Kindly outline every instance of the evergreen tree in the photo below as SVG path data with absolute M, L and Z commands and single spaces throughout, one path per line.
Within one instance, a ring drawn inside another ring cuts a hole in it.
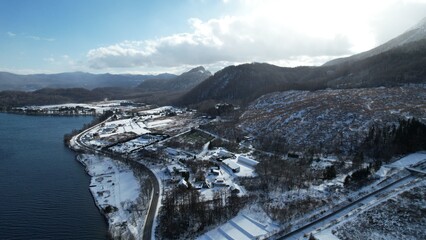
M 334 165 L 328 167 L 326 167 L 325 172 L 323 174 L 323 179 L 328 180 L 334 179 L 336 176 L 336 171 Z

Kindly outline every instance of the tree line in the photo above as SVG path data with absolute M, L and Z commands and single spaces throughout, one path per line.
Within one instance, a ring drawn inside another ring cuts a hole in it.
M 406 154 L 422 150 L 426 150 L 426 125 L 414 118 L 408 120 L 404 119 L 399 121 L 398 125 L 393 124 L 382 128 L 373 125 L 370 129 L 368 135 L 360 148 L 359 154 L 362 154 L 372 158 L 388 162 L 393 156 L 398 155 Z
M 157 229 L 157 233 L 164 239 L 173 239 L 192 238 L 201 233 L 210 226 L 224 222 L 235 216 L 242 207 L 248 202 L 249 197 L 238 197 L 238 190 L 229 191 L 225 188 L 224 191 L 215 191 L 211 200 L 204 200 L 199 191 L 195 189 L 176 188 L 166 193 L 160 215 L 160 223 Z

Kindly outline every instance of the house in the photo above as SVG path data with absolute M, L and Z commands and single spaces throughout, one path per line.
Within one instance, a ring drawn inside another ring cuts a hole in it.
M 188 170 L 183 166 L 179 164 L 172 164 L 167 166 L 167 171 L 171 176 L 175 176 L 177 175 L 182 176 L 182 174 L 184 174 L 188 172 Z
M 219 148 L 218 151 L 219 149 L 218 153 L 217 153 L 220 158 L 229 158 L 233 157 L 233 154 L 225 149 L 223 148 Z
M 258 161 L 254 160 L 244 156 L 239 156 L 237 160 L 238 163 L 243 163 L 241 164 L 247 165 L 251 167 L 253 167 L 259 163 Z
M 240 171 L 240 166 L 234 161 L 230 159 L 227 159 L 222 162 L 235 173 Z
M 168 155 L 174 156 L 178 155 L 178 151 L 175 149 L 167 147 L 165 150 Z
M 217 186 L 226 186 L 226 184 L 225 180 L 223 176 L 220 176 L 216 177 L 216 178 L 214 182 L 214 185 Z
M 196 182 L 192 184 L 192 186 L 193 188 L 198 190 L 203 188 L 205 184 L 205 182 Z
M 220 170 L 216 169 L 211 169 L 210 172 L 211 174 L 217 176 L 221 175 L 221 174 Z

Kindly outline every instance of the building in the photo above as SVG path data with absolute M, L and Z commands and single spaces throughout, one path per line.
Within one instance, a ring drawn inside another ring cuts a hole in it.
M 234 161 L 230 159 L 227 159 L 222 162 L 235 173 L 240 171 L 240 166 Z

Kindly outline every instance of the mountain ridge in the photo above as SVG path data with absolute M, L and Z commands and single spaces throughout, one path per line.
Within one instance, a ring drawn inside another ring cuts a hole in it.
M 24 75 L 7 72 L 0 72 L 0 91 L 10 90 L 11 91 L 32 91 L 44 88 L 77 88 L 81 87 L 89 89 L 93 89 L 103 87 L 134 87 L 145 80 L 151 78 L 160 77 L 165 79 L 174 77 L 177 75 L 166 73 L 155 75 L 143 75 L 121 74 L 109 74 L 111 73 L 98 74 L 76 71 L 78 72 L 69 72 L 50 74 L 28 74 Z
M 316 90 L 330 88 L 334 89 L 376 87 L 385 86 L 390 87 L 413 83 L 426 83 L 426 77 L 426 35 L 425 38 L 418 41 L 407 43 L 364 59 L 327 66 L 286 68 L 263 63 L 244 64 L 236 66 L 230 66 L 223 69 L 193 88 L 179 99 L 178 104 L 185 105 L 195 105 L 200 102 L 207 101 L 222 101 L 245 105 L 263 95 L 271 92 L 293 90 Z
M 183 91 L 188 90 L 194 87 L 212 75 L 211 72 L 207 71 L 203 66 L 199 66 L 181 74 L 177 76 L 169 78 L 156 78 L 148 79 L 141 83 L 136 87 L 138 90 L 146 92 L 163 91 Z

